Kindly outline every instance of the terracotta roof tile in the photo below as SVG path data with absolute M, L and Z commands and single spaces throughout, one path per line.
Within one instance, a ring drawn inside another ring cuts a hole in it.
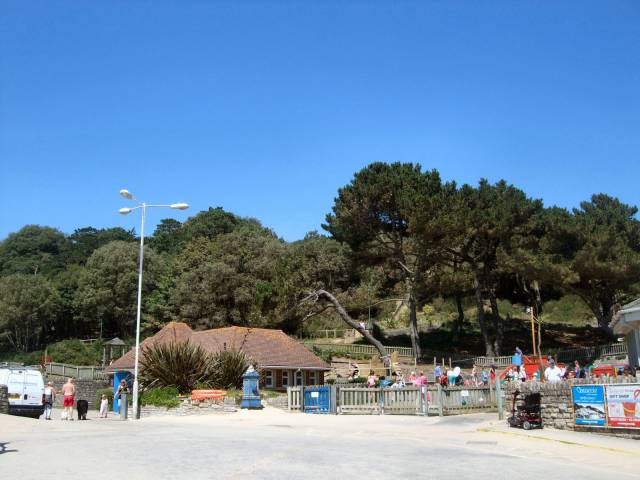
M 329 370 L 328 364 L 318 357 L 297 341 L 293 339 L 280 330 L 256 328 L 238 327 L 234 326 L 202 331 L 193 331 L 187 324 L 179 322 L 171 322 L 152 337 L 145 339 L 141 347 L 157 343 L 169 343 L 173 341 L 184 341 L 188 340 L 192 343 L 201 346 L 206 350 L 213 353 L 227 348 L 242 351 L 261 366 L 292 368 L 303 368 Z M 134 350 L 130 350 L 122 357 L 114 362 L 107 370 L 112 371 L 134 369 Z

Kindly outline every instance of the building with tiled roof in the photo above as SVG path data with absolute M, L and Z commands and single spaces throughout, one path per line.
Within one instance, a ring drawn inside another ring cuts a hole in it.
M 239 350 L 257 363 L 262 372 L 264 387 L 280 389 L 292 385 L 309 385 L 322 384 L 324 380 L 324 372 L 330 370 L 329 365 L 310 351 L 303 345 L 280 330 L 242 327 L 233 326 L 202 331 L 194 331 L 184 322 L 170 322 L 155 335 L 144 340 L 141 345 L 141 355 L 144 355 L 144 349 L 152 345 L 186 341 L 200 346 L 207 351 L 213 353 L 226 349 Z M 134 368 L 135 351 L 132 349 L 108 367 L 107 372 L 132 372 Z

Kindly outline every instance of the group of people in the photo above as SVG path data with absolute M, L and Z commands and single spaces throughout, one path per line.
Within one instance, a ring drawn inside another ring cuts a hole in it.
M 61 386 L 60 392 L 63 396 L 61 418 L 62 420 L 73 421 L 74 419 L 73 411 L 76 404 L 76 387 L 74 378 L 68 378 L 66 382 Z M 52 413 L 54 404 L 58 393 L 55 388 L 53 382 L 49 381 L 45 386 L 43 395 L 44 413 L 45 420 L 52 420 Z M 109 402 L 107 395 L 103 394 L 101 397 L 99 414 L 101 418 L 108 418 Z M 126 381 L 122 380 L 114 396 L 116 398 L 120 398 L 122 394 L 129 394 L 129 388 Z
M 63 409 L 61 417 L 62 420 L 74 420 L 73 415 L 73 410 L 75 403 L 76 388 L 74 378 L 68 378 L 66 382 L 61 388 L 61 392 L 63 396 Z M 57 393 L 55 388 L 53 382 L 49 381 L 44 389 L 43 401 L 44 407 L 44 415 L 46 420 L 52 420 L 52 412 Z

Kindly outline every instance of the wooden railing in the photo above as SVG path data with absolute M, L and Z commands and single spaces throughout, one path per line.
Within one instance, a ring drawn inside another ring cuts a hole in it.
M 104 380 L 108 379 L 108 376 L 101 367 L 87 366 L 79 366 L 61 363 L 45 363 L 45 370 L 48 375 L 64 377 L 72 377 L 79 380 Z
M 450 415 L 497 410 L 497 401 L 495 386 L 463 387 L 442 387 L 438 385 L 431 385 L 427 387 L 406 387 L 401 389 L 387 388 L 370 388 L 359 386 L 351 386 L 335 385 L 337 405 L 336 411 L 340 414 L 387 414 L 420 415 L 434 414 L 439 415 Z M 288 410 L 302 410 L 303 387 L 297 386 L 287 388 Z
M 325 351 L 329 351 L 337 353 L 352 354 L 379 355 L 378 351 L 373 345 L 350 344 L 334 344 L 310 343 L 306 347 L 317 347 Z M 384 346 L 389 354 L 390 354 L 396 351 L 399 357 L 414 358 L 414 353 L 411 347 Z

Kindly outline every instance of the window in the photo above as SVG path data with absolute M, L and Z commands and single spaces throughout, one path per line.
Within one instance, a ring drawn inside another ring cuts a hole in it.
M 273 386 L 273 372 L 270 370 L 266 370 L 265 373 L 265 387 L 268 388 L 272 388 Z
M 295 385 L 297 386 L 301 386 L 303 383 L 303 373 L 301 370 L 297 370 L 295 374 Z
M 316 385 L 317 383 L 316 375 L 316 371 L 310 371 L 309 374 L 309 381 L 310 385 Z
M 282 386 L 285 387 L 289 386 L 289 373 L 287 370 L 283 370 L 282 373 Z

